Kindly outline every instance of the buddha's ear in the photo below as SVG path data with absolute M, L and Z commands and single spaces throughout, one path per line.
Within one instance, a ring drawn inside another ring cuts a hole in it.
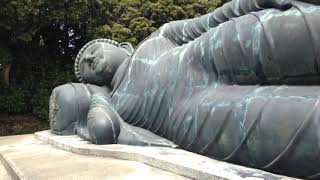
M 128 51 L 130 51 L 128 52 L 132 54 L 134 50 L 134 49 L 131 43 L 127 42 L 123 42 L 119 44 L 119 46 L 127 50 Z

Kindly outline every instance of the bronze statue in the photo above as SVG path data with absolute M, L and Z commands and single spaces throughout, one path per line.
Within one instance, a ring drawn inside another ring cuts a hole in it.
M 75 62 L 75 73 L 81 83 L 65 84 L 54 89 L 50 101 L 50 115 L 52 134 L 76 134 L 85 139 L 97 144 L 121 143 L 120 144 L 177 147 L 210 157 L 238 164 L 296 177 L 309 178 L 320 178 L 320 130 L 320 76 L 320 7 L 318 1 L 272 0 L 233 0 L 209 14 L 192 19 L 171 22 L 164 25 L 145 40 L 134 50 L 129 43 L 119 43 L 111 40 L 99 39 L 91 41 L 80 50 Z

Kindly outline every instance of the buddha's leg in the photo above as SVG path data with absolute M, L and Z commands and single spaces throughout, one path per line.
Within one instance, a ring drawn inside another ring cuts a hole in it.
M 192 19 L 183 20 L 175 21 L 168 23 L 161 27 L 160 31 L 162 31 L 163 35 L 179 45 L 187 43 L 194 40 L 202 34 L 224 22 L 231 20 L 233 18 L 241 16 L 249 13 L 258 11 L 269 8 L 275 8 L 284 10 L 290 8 L 291 4 L 289 0 L 233 0 L 216 9 L 211 13 Z
M 210 87 L 199 92 L 191 98 L 184 102 L 173 112 L 168 121 L 166 132 L 167 138 L 183 148 L 191 151 L 222 160 L 284 174 L 292 176 L 303 177 L 309 177 L 314 175 L 320 171 L 320 148 L 319 144 L 320 140 L 319 132 L 320 124 L 320 87 L 316 86 L 310 87 L 270 86 L 266 87 L 250 86 L 229 86 L 222 85 L 215 87 Z
M 200 37 L 184 46 L 177 56 L 182 57 L 184 61 L 194 64 L 205 65 L 209 64 L 214 71 L 215 81 L 227 84 L 235 84 L 246 85 L 261 84 L 265 85 L 278 84 L 309 85 L 320 83 L 320 73 L 319 69 L 320 61 L 320 6 L 316 6 L 309 4 L 296 2 L 294 7 L 285 11 L 270 9 L 251 14 L 246 15 L 224 23 L 217 27 L 212 29 Z

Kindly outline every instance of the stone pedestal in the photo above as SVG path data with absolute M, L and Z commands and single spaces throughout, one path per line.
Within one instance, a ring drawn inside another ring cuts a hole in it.
M 35 133 L 35 137 L 45 143 L 51 144 L 54 147 L 77 154 L 88 156 L 94 156 L 127 160 L 139 162 L 188 178 L 205 180 L 206 179 L 232 179 L 236 180 L 243 179 L 295 179 L 288 177 L 277 175 L 264 171 L 240 166 L 212 159 L 180 149 L 176 149 L 159 147 L 144 147 L 121 145 L 116 144 L 112 145 L 95 145 L 83 140 L 76 136 L 59 136 L 53 135 L 48 131 Z

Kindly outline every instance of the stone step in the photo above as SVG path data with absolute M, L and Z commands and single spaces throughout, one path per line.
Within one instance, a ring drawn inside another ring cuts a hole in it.
M 13 179 L 26 179 L 31 180 L 44 179 L 48 180 L 61 179 L 105 179 L 109 180 L 116 179 L 160 179 L 158 180 L 167 179 L 177 180 L 189 178 L 172 173 L 138 162 L 126 160 L 122 160 L 106 157 L 101 157 L 85 156 L 58 149 L 45 142 L 35 139 L 33 135 L 25 135 L 21 136 L 16 136 L 0 137 L 0 161 L 5 165 L 0 167 L 0 180 Z M 2 168 L 6 166 L 6 170 Z
M 193 179 L 199 179 L 203 180 L 210 179 L 227 179 L 231 180 L 250 179 L 266 179 L 270 180 L 275 179 L 279 180 L 290 179 L 295 179 L 288 177 L 274 174 L 260 170 L 245 167 L 219 161 L 179 149 L 166 148 L 160 147 L 144 147 L 121 145 L 117 144 L 109 145 L 95 145 L 81 139 L 77 136 L 59 136 L 51 134 L 49 131 L 44 131 L 35 133 L 35 137 L 57 148 L 77 154 L 88 156 L 96 156 L 110 158 L 130 160 L 143 163 L 176 174 Z
M 12 180 L 13 178 L 12 179 L 9 173 L 6 169 L 3 163 L 0 161 L 0 179 L 3 180 Z

